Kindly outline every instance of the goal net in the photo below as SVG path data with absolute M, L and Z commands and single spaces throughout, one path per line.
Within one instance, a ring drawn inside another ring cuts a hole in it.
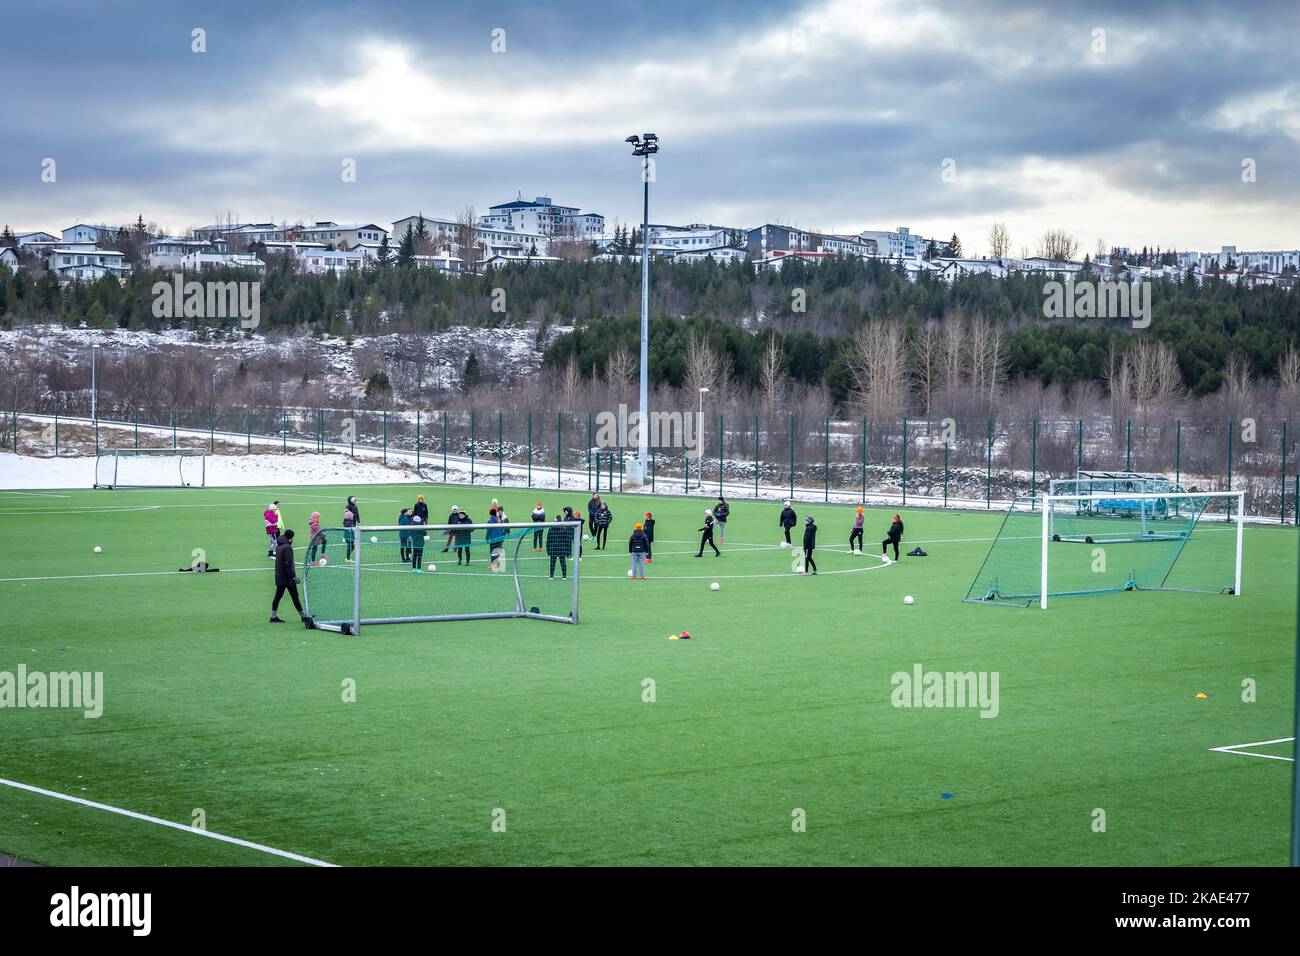
M 1109 494 L 1018 497 L 1011 506 L 966 596 L 966 601 L 1046 606 L 1049 597 L 1151 589 L 1240 594 L 1244 492 L 1127 493 L 1124 508 L 1110 507 L 1115 499 Z
M 302 550 L 305 611 L 309 626 L 357 635 L 363 625 L 493 618 L 525 618 L 578 623 L 581 521 L 560 522 L 323 528 Z
M 113 449 L 101 449 L 95 461 L 94 488 L 159 488 L 204 487 L 206 474 L 206 453 L 204 449 L 181 448 L 167 448 Z

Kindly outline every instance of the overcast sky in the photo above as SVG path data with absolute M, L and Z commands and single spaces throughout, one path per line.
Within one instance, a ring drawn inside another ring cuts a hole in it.
M 0 55 L 0 226 L 56 231 L 76 221 L 122 223 L 141 215 L 175 233 L 229 214 L 243 221 L 331 220 L 388 223 L 417 212 L 449 218 L 462 208 L 542 195 L 625 222 L 640 219 L 640 171 L 623 140 L 631 132 L 654 131 L 663 139 L 651 199 L 651 221 L 754 225 L 772 221 L 843 233 L 906 225 L 927 236 L 960 235 L 967 252 L 986 251 L 990 223 L 1006 221 L 1016 253 L 1049 228 L 1067 228 L 1088 253 L 1105 244 L 1208 250 L 1300 247 L 1300 13 L 1295 2 L 1096 1 L 1080 4 L 953 2 L 654 0 L 634 3 L 266 2 L 92 4 L 44 0 L 4 5 Z M 206 53 L 191 52 L 195 28 L 206 31 Z M 46 158 L 56 161 L 56 182 L 40 179 Z M 356 182 L 343 182 L 344 160 L 356 161 Z M 1243 160 L 1254 160 L 1255 182 L 1243 182 Z M 504 31 L 504 53 L 493 50 L 494 30 Z

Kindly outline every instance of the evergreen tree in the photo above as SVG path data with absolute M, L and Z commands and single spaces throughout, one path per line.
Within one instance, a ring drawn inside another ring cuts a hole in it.
M 385 234 L 380 244 L 375 260 L 376 266 L 382 268 L 391 264 L 393 257 L 388 235 Z
M 481 383 L 481 373 L 479 363 L 476 354 L 471 352 L 464 366 L 461 382 L 461 390 L 468 395 Z
M 17 241 L 16 237 L 12 232 L 9 225 L 6 224 L 0 236 L 0 247 L 8 247 L 17 248 Z
M 951 237 L 947 245 L 946 256 L 952 258 L 961 258 L 963 253 L 961 243 L 955 232 Z
M 416 251 L 414 230 L 409 223 L 407 229 L 400 244 L 397 259 L 398 266 L 409 266 L 415 264 L 415 257 Z
M 934 240 L 930 240 L 927 245 L 925 255 L 925 259 L 929 262 L 938 256 L 938 251 L 937 246 Z

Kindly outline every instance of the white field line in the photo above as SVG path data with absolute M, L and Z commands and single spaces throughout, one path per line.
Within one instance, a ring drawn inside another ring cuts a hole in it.
M 204 837 L 317 867 L 337 867 L 335 864 L 239 838 L 233 837 L 144 814 L 14 781 L 0 778 L 0 785 L 104 811 Z
M 1243 748 L 1248 748 L 1296 741 L 1294 737 L 1285 737 L 1271 740 L 1210 748 L 1210 752 L 1218 752 L 1291 762 L 1295 762 L 1295 757 L 1270 754 L 1252 753 Z

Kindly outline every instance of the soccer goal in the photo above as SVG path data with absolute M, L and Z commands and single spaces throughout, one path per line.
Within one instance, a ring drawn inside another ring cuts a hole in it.
M 160 488 L 205 487 L 206 471 L 206 453 L 204 449 L 186 448 L 142 448 L 120 449 L 108 448 L 100 450 L 95 463 L 94 488 Z
M 363 625 L 518 617 L 578 624 L 581 521 L 563 522 L 385 526 L 323 528 L 312 541 L 301 541 L 305 610 L 308 626 L 357 635 Z
M 1127 493 L 1125 500 L 1136 506 L 1119 509 L 1100 507 L 1112 494 L 1050 494 L 1042 498 L 1018 497 L 1013 503 L 964 600 L 975 602 L 1047 607 L 1049 597 L 1095 594 L 1134 590 L 1164 590 L 1240 594 L 1244 509 L 1244 491 L 1212 492 Z

